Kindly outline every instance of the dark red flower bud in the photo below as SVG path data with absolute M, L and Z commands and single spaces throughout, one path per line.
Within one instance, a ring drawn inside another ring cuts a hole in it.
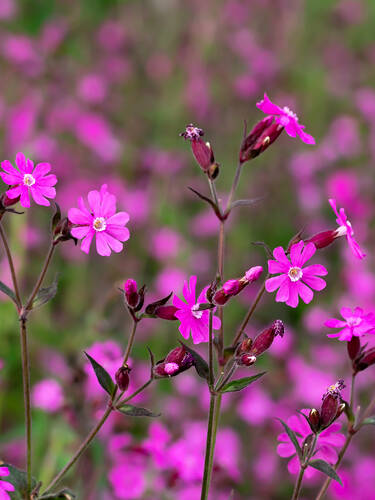
M 328 427 L 337 417 L 340 413 L 338 411 L 342 401 L 341 394 L 341 390 L 345 387 L 344 382 L 341 378 L 338 382 L 328 387 L 327 391 L 323 396 L 323 400 L 320 413 L 320 417 L 321 427 L 324 428 Z
M 20 196 L 19 196 L 15 198 L 9 198 L 6 193 L 2 193 L 0 197 L 0 209 L 5 209 L 10 207 L 18 203 Z
M 367 368 L 375 363 L 375 348 L 371 348 L 363 353 L 358 359 L 354 360 L 353 365 L 354 371 L 356 372 L 365 370 Z
M 136 281 L 132 279 L 128 279 L 124 284 L 124 289 L 125 293 L 126 301 L 129 306 L 133 308 L 136 307 L 139 301 L 139 295 L 137 289 L 137 285 Z
M 284 323 L 280 320 L 276 320 L 270 327 L 266 329 L 262 332 L 254 339 L 250 353 L 257 356 L 261 354 L 271 346 L 275 336 L 279 335 L 282 337 L 284 334 Z
M 240 150 L 239 159 L 240 163 L 243 163 L 256 157 L 265 150 L 276 140 L 283 130 L 283 127 L 275 122 L 273 116 L 268 116 L 257 123 L 249 134 L 243 140 Z
M 356 359 L 359 353 L 360 349 L 360 341 L 359 337 L 353 336 L 351 340 L 347 343 L 347 347 L 349 358 L 352 360 Z
M 192 151 L 195 158 L 200 167 L 206 172 L 215 162 L 213 151 L 211 147 L 209 142 L 205 142 L 200 138 L 192 141 L 191 144 Z
M 179 319 L 175 316 L 175 312 L 179 309 L 175 306 L 171 305 L 167 306 L 162 306 L 158 307 L 155 311 L 155 315 L 160 318 L 162 319 L 169 320 L 175 320 Z
M 248 284 L 256 281 L 259 277 L 263 270 L 262 266 L 256 266 L 249 269 L 242 278 L 229 280 L 223 284 L 222 288 L 215 293 L 213 297 L 213 302 L 217 305 L 222 306 L 228 301 L 230 297 L 234 296 L 241 292 Z
M 317 409 L 314 408 L 310 410 L 310 412 L 308 418 L 312 431 L 315 433 L 319 430 L 320 426 L 320 417 L 319 413 Z
M 116 382 L 118 386 L 121 391 L 125 391 L 128 389 L 130 378 L 129 380 L 129 376 L 130 368 L 127 366 L 122 366 L 116 371 L 115 378 Z
M 158 378 L 175 376 L 190 368 L 194 364 L 194 360 L 192 355 L 183 347 L 177 347 L 168 353 L 167 357 L 162 361 L 156 364 L 154 368 L 154 375 Z
M 251 338 L 247 338 L 242 341 L 237 350 L 237 355 L 250 352 L 252 345 L 253 341 Z
M 339 237 L 345 235 L 346 231 L 344 227 L 339 227 L 338 229 L 325 231 L 316 234 L 310 238 L 304 241 L 307 243 L 313 243 L 317 249 L 321 249 L 328 246 Z
M 54 244 L 56 244 L 63 241 L 67 241 L 71 239 L 77 244 L 78 240 L 74 237 L 73 237 L 71 233 L 71 229 L 73 228 L 73 224 L 69 221 L 67 217 L 64 217 L 57 223 L 53 231 L 53 238 Z
M 255 363 L 257 359 L 256 356 L 253 355 L 248 353 L 244 353 L 238 358 L 237 359 L 237 363 L 240 365 L 250 366 Z

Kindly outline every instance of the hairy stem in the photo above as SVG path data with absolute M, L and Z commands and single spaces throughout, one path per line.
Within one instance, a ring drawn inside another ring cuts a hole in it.
M 16 298 L 18 313 L 22 306 L 22 302 L 19 290 L 17 278 L 14 265 L 13 260 L 7 239 L 6 235 L 2 226 L 0 221 L 0 236 L 3 242 L 4 247 L 9 265 L 13 285 Z
M 351 384 L 350 401 L 350 407 L 353 411 L 354 400 L 355 394 L 354 395 L 355 385 L 355 379 L 356 375 L 354 372 L 352 375 Z
M 299 474 L 296 481 L 293 493 L 292 498 L 291 500 L 297 500 L 299 497 L 301 491 L 302 483 L 305 471 L 307 469 L 308 465 L 309 462 L 315 450 L 318 437 L 315 433 L 313 442 L 311 444 L 310 448 L 306 457 L 301 464 L 301 466 Z
M 213 354 L 213 310 L 212 308 L 209 312 L 209 341 L 208 345 L 209 363 L 209 386 L 211 390 L 214 384 L 214 379 L 215 373 L 214 375 Z
M 53 255 L 55 248 L 55 246 L 52 242 L 48 252 L 45 260 L 40 274 L 32 292 L 30 296 L 24 309 L 25 309 L 26 312 L 31 310 L 32 309 L 32 305 L 35 298 L 41 287 L 46 274 Z
M 29 498 L 31 486 L 31 409 L 30 384 L 30 367 L 28 345 L 27 338 L 26 319 L 21 317 L 20 322 L 20 336 L 21 342 L 22 364 L 23 394 L 25 413 L 26 446 L 27 479 L 27 489 L 25 498 Z
M 220 225 L 218 243 L 218 268 L 217 272 L 220 279 L 221 285 L 223 280 L 224 262 L 224 241 L 225 235 L 224 231 L 225 227 L 225 221 L 220 221 Z M 221 322 L 218 339 L 218 352 L 219 364 L 221 364 L 224 356 L 224 334 L 223 311 L 223 307 L 219 307 L 218 310 L 219 317 Z
M 129 357 L 134 343 L 136 331 L 138 323 L 138 320 L 134 319 L 133 323 L 133 327 L 131 333 L 127 346 L 126 351 L 124 355 L 123 365 L 125 366 L 127 362 Z
M 230 207 L 233 200 L 233 198 L 239 182 L 242 170 L 242 166 L 243 164 L 239 162 L 237 166 L 234 179 L 231 188 L 227 203 L 227 207 L 226 211 L 230 210 Z

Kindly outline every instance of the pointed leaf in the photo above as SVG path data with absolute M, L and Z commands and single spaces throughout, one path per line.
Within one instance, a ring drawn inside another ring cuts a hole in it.
M 250 377 L 246 377 L 239 379 L 233 380 L 226 384 L 220 391 L 221 392 L 225 393 L 226 392 L 236 392 L 241 390 L 245 388 L 257 380 L 265 374 L 267 372 L 262 372 Z
M 57 287 L 58 281 L 56 276 L 53 282 L 50 286 L 45 288 L 41 288 L 33 301 L 32 305 L 32 309 L 34 309 L 40 307 L 48 302 L 54 298 L 57 292 Z
M 204 195 L 200 193 L 196 190 L 190 187 L 188 189 L 192 191 L 195 194 L 201 199 L 205 201 L 210 204 L 218 218 L 221 220 L 222 219 L 222 215 L 219 208 L 213 200 Z
M 375 416 L 374 416 L 364 419 L 361 425 L 375 425 Z
M 75 494 L 68 489 L 65 488 L 59 492 L 47 494 L 40 497 L 38 498 L 41 500 L 72 500 L 76 498 Z
M 151 411 L 145 408 L 139 407 L 134 406 L 129 404 L 125 404 L 117 408 L 120 412 L 128 416 L 140 417 L 150 417 L 155 418 L 160 416 L 162 414 L 158 413 L 158 414 Z
M 195 364 L 195 368 L 199 376 L 204 379 L 208 381 L 209 379 L 209 368 L 207 362 L 194 350 L 189 347 L 181 341 L 180 342 L 180 343 L 193 357 Z
M 163 298 L 159 300 L 154 302 L 147 305 L 145 309 L 145 313 L 148 314 L 153 315 L 158 307 L 166 304 L 172 295 L 173 293 L 172 291 L 170 294 Z
M 295 433 L 284 421 L 279 418 L 276 419 L 279 420 L 283 426 L 295 449 L 296 449 L 297 455 L 300 461 L 302 460 L 302 451 L 299 444 Z
M 111 396 L 112 396 L 115 386 L 114 382 L 108 372 L 98 363 L 87 353 L 85 351 L 85 354 L 90 362 L 93 368 L 98 381 L 104 390 Z
M 153 353 L 149 347 L 147 346 L 148 353 L 149 353 L 151 369 L 150 378 L 154 378 L 154 374 L 155 358 Z
M 2 282 L 0 280 L 0 291 L 1 291 L 11 298 L 13 302 L 17 304 L 17 300 L 14 292 L 6 285 Z
M 9 470 L 9 476 L 2 476 L 1 479 L 10 483 L 15 487 L 15 491 L 10 493 L 10 498 L 13 500 L 24 500 L 26 495 L 27 487 L 27 473 L 9 464 L 1 464 L 1 467 L 7 467 Z M 38 484 L 35 478 L 32 477 L 31 482 L 31 490 L 34 490 Z
M 51 228 L 52 232 L 54 231 L 58 223 L 60 222 L 61 218 L 61 210 L 59 205 L 55 202 L 53 202 L 55 209 L 55 211 L 52 217 L 51 222 Z
M 338 476 L 336 472 L 331 465 L 323 460 L 319 459 L 314 459 L 316 460 L 309 460 L 308 465 L 322 472 L 342 485 L 342 483 L 340 477 Z
M 308 416 L 305 415 L 302 411 L 298 410 L 296 410 L 300 415 L 304 417 L 309 426 L 313 433 L 315 433 L 315 432 L 312 426 L 308 417 Z
M 231 205 L 231 209 L 243 206 L 250 206 L 255 204 L 264 199 L 264 197 L 256 197 L 258 198 L 248 199 L 242 199 L 234 201 Z

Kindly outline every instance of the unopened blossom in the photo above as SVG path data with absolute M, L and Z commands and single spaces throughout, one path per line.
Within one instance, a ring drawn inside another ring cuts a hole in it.
M 242 291 L 247 285 L 256 281 L 259 277 L 263 271 L 262 266 L 255 266 L 246 271 L 244 276 L 238 279 L 234 279 L 226 281 L 223 285 L 221 289 L 216 292 L 213 297 L 213 302 L 217 305 L 224 305 L 231 297 L 236 295 Z
M 196 290 L 197 276 L 191 276 L 189 282 L 185 281 L 183 289 L 183 295 L 186 301 L 181 300 L 178 296 L 174 295 L 173 300 L 173 305 L 179 309 L 174 314 L 177 319 L 181 322 L 179 329 L 182 336 L 187 339 L 191 333 L 194 345 L 196 344 L 209 341 L 209 310 L 200 310 L 200 305 L 207 303 L 206 292 L 209 287 L 205 287 L 196 300 Z M 213 328 L 216 329 L 220 328 L 220 319 L 214 316 L 213 319 Z
M 354 232 L 351 224 L 347 218 L 344 208 L 337 209 L 336 200 L 332 199 L 328 199 L 329 202 L 333 210 L 337 217 L 336 221 L 340 227 L 338 228 L 341 232 L 341 235 L 345 235 L 349 246 L 353 254 L 359 259 L 363 259 L 366 255 L 361 249 L 358 243 L 354 237 Z
M 277 274 L 279 275 L 266 280 L 265 287 L 268 292 L 273 292 L 278 289 L 276 296 L 276 302 L 283 302 L 292 307 L 297 307 L 299 302 L 299 296 L 307 305 L 313 298 L 313 290 L 318 291 L 323 290 L 326 285 L 325 281 L 318 276 L 324 276 L 329 273 L 324 266 L 315 264 L 305 267 L 302 266 L 315 254 L 316 248 L 312 242 L 305 245 L 303 240 L 291 246 L 290 253 L 290 261 L 281 246 L 274 249 L 273 254 L 276 260 L 268 260 L 268 269 L 270 274 Z
M 4 466 L 0 466 L 0 499 L 3 500 L 11 500 L 11 496 L 7 493 L 15 491 L 15 487 L 10 483 L 1 479 L 4 477 L 9 476 L 10 472 L 8 467 Z
M 354 335 L 354 337 L 360 337 L 369 333 L 375 333 L 375 315 L 372 313 L 365 313 L 363 309 L 359 307 L 357 307 L 353 310 L 347 307 L 343 307 L 340 311 L 341 315 L 345 320 L 341 320 L 333 318 L 328 319 L 324 324 L 330 328 L 337 328 L 340 330 L 335 333 L 328 334 L 327 336 L 331 338 L 338 337 L 338 340 L 343 341 L 350 341 Z
M 339 432 L 341 424 L 334 423 L 320 433 L 317 439 L 316 452 L 313 459 L 321 459 L 333 465 L 337 462 L 338 455 L 337 450 L 345 443 L 345 435 Z M 295 448 L 286 432 L 281 432 L 277 438 L 280 443 L 277 448 L 277 453 L 282 457 L 292 457 L 288 464 L 288 471 L 292 474 L 297 474 L 300 469 L 300 465 Z M 295 433 L 300 447 L 307 436 L 311 435 L 311 429 L 305 418 L 301 415 L 293 415 L 286 420 L 288 425 Z M 304 475 L 308 478 L 314 474 L 314 469 L 308 466 Z M 307 416 L 310 410 L 305 409 L 301 411 Z
M 11 187 L 6 192 L 8 198 L 13 199 L 20 198 L 20 205 L 26 208 L 30 207 L 30 194 L 37 205 L 50 206 L 48 198 L 52 199 L 56 197 L 56 191 L 54 187 L 57 182 L 57 177 L 53 174 L 48 174 L 51 169 L 50 163 L 40 163 L 35 166 L 33 161 L 25 157 L 23 153 L 17 153 L 16 158 L 16 164 L 17 168 L 12 165 L 8 160 L 2 161 L 1 166 L 4 171 L 0 173 L 2 180 Z
M 282 108 L 277 105 L 272 103 L 265 92 L 264 97 L 261 101 L 257 103 L 257 107 L 266 114 L 270 115 L 275 117 L 275 122 L 285 128 L 286 133 L 290 136 L 293 137 L 299 136 L 301 140 L 307 144 L 315 144 L 315 139 L 304 131 L 305 126 L 301 125 L 299 122 L 297 115 L 286 106 L 282 107 Z
M 106 184 L 103 184 L 100 191 L 95 190 L 88 192 L 88 198 L 89 210 L 86 206 L 82 196 L 78 200 L 78 204 L 79 208 L 71 208 L 68 213 L 69 220 L 76 226 L 71 230 L 71 234 L 78 239 L 82 239 L 81 246 L 81 250 L 88 254 L 90 249 L 92 239 L 96 236 L 96 248 L 99 255 L 104 256 L 110 256 L 112 251 L 117 253 L 122 251 L 124 242 L 128 240 L 130 235 L 128 230 L 125 226 L 130 218 L 127 212 L 120 212 L 116 213 L 116 197 L 108 192 Z

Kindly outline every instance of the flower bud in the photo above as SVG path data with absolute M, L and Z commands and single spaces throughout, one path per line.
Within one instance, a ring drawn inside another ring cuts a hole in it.
M 275 122 L 273 116 L 268 116 L 256 124 L 252 130 L 243 140 L 240 150 L 239 159 L 240 163 L 243 163 L 256 157 L 265 150 L 276 140 L 283 130 L 283 127 Z
M 222 288 L 215 293 L 213 297 L 213 302 L 217 305 L 222 306 L 228 301 L 230 297 L 234 296 L 241 292 L 249 283 L 256 281 L 259 277 L 263 270 L 262 266 L 256 266 L 249 269 L 242 278 L 229 280 L 223 284 Z
M 244 353 L 236 360 L 239 365 L 251 366 L 252 365 L 256 362 L 257 359 L 256 356 L 252 355 L 248 353 Z
M 313 432 L 315 433 L 319 430 L 320 424 L 320 417 L 319 413 L 317 409 L 313 408 L 314 409 L 311 409 L 309 414 L 308 419 L 310 426 Z
M 354 361 L 357 357 L 359 353 L 360 349 L 360 341 L 359 337 L 355 336 L 353 336 L 351 340 L 347 343 L 347 347 L 349 358 Z
M 71 239 L 77 244 L 78 240 L 74 237 L 71 234 L 71 230 L 73 226 L 73 224 L 69 221 L 67 217 L 64 217 L 57 223 L 53 231 L 53 238 L 54 244 L 56 244 L 63 241 L 67 241 Z
M 355 373 L 359 371 L 363 371 L 364 370 L 375 363 L 375 348 L 371 348 L 363 353 L 358 359 L 354 360 L 353 365 L 353 366 Z
M 120 390 L 124 392 L 128 389 L 129 383 L 129 376 L 130 368 L 126 365 L 127 366 L 122 366 L 116 371 L 115 378 L 117 384 Z
M 345 387 L 344 382 L 341 378 L 338 382 L 328 387 L 327 391 L 323 396 L 323 400 L 320 413 L 321 425 L 322 428 L 326 428 L 337 418 L 340 405 L 342 401 L 341 394 L 341 390 Z
M 20 196 L 19 196 L 15 198 L 9 198 L 6 193 L 2 193 L 0 197 L 0 211 L 8 208 L 18 203 Z
M 132 308 L 136 307 L 139 301 L 139 295 L 137 289 L 137 285 L 136 281 L 132 279 L 129 279 L 125 281 L 124 286 L 125 295 L 128 306 Z
M 262 332 L 254 339 L 250 353 L 258 356 L 261 354 L 271 346 L 275 336 L 280 335 L 282 338 L 284 334 L 284 323 L 280 320 L 275 320 L 271 326 Z
M 192 141 L 191 144 L 192 151 L 195 158 L 200 167 L 206 172 L 215 162 L 213 151 L 211 147 L 209 142 L 205 142 L 200 138 Z
M 167 306 L 162 306 L 158 307 L 155 311 L 155 315 L 160 318 L 162 319 L 169 320 L 177 320 L 177 317 L 175 316 L 175 312 L 179 309 L 175 306 L 171 305 Z
M 304 240 L 306 244 L 312 242 L 318 250 L 326 247 L 330 245 L 336 239 L 346 234 L 346 229 L 341 226 L 334 230 L 324 231 L 316 234 L 310 238 L 306 240 Z
M 162 361 L 156 364 L 154 368 L 154 375 L 158 378 L 175 376 L 190 368 L 194 364 L 194 360 L 192 355 L 183 347 L 177 347 L 168 353 L 167 357 Z
M 248 282 L 248 283 L 252 283 L 258 280 L 263 271 L 263 267 L 261 266 L 255 266 L 246 271 L 245 276 L 245 277 Z

